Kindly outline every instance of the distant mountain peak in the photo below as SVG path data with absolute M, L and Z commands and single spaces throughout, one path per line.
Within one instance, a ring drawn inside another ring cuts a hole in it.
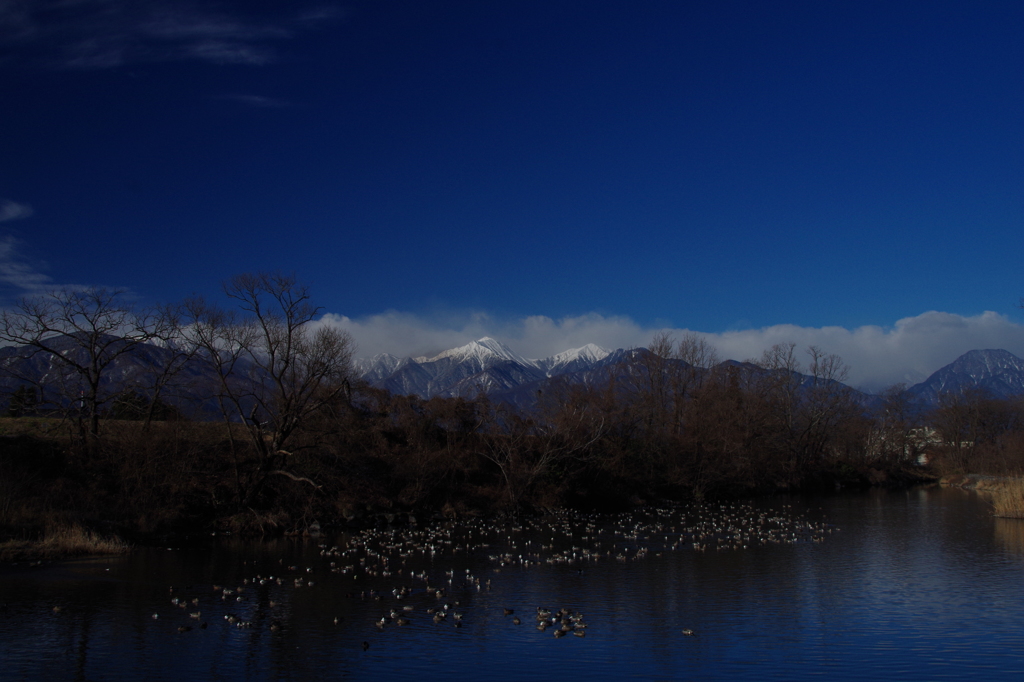
M 1001 349 L 980 349 L 978 350 L 970 350 L 958 357 L 950 366 L 961 364 L 974 364 L 983 365 L 989 368 L 994 369 L 1009 367 L 1013 366 L 1022 362 L 1022 360 L 1008 351 Z
M 1024 360 L 1003 349 L 985 349 L 968 351 L 932 374 L 924 381 L 912 387 L 910 391 L 929 400 L 936 400 L 940 394 L 948 392 L 961 392 L 968 389 L 982 389 L 997 397 L 1005 397 L 1024 394 Z
M 538 365 L 544 370 L 548 376 L 589 366 L 599 362 L 608 356 L 613 352 L 591 343 L 582 347 L 564 351 L 544 360 L 538 361 Z
M 516 353 L 504 344 L 490 337 L 482 337 L 463 346 L 445 351 L 432 358 L 428 358 L 427 362 L 433 362 L 443 359 L 451 359 L 457 361 L 478 361 L 486 364 L 496 360 L 513 362 L 529 367 L 536 367 L 536 362 L 524 358 Z
M 613 353 L 592 343 L 541 360 L 527 359 L 496 339 L 486 336 L 461 346 L 444 351 L 432 356 L 409 358 L 397 364 L 393 356 L 378 356 L 358 365 L 361 376 L 373 385 L 401 394 L 413 393 L 425 397 L 453 395 L 475 395 L 481 391 L 489 393 L 507 391 L 558 375 L 589 370 Z
M 592 343 L 589 343 L 584 346 L 576 349 L 571 349 L 555 355 L 551 359 L 559 360 L 583 358 L 595 361 L 600 360 L 609 355 L 612 351 L 603 348 Z

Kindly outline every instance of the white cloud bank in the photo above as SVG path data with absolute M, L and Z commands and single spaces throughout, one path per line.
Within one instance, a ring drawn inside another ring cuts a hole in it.
M 1002 348 L 1024 358 L 1024 326 L 990 310 L 974 317 L 931 311 L 896 321 L 891 327 L 866 326 L 850 329 L 839 327 L 816 328 L 785 325 L 719 333 L 697 332 L 715 346 L 721 358 L 741 360 L 759 357 L 764 350 L 777 343 L 795 343 L 801 349 L 814 344 L 828 353 L 839 354 L 850 367 L 849 384 L 872 392 L 897 382 L 916 383 L 965 352 L 974 349 Z M 525 357 L 541 358 L 591 343 L 610 349 L 647 346 L 655 334 L 664 331 L 679 335 L 691 330 L 644 327 L 626 317 L 606 316 L 594 313 L 556 320 L 540 315 L 504 321 L 482 313 L 435 319 L 392 311 L 356 319 L 334 314 L 324 315 L 324 322 L 345 328 L 354 336 L 361 358 L 385 352 L 402 357 L 434 354 L 484 336 L 495 337 Z

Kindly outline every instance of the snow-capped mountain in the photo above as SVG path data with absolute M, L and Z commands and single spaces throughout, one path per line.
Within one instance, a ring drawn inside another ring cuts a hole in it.
M 937 404 L 940 394 L 952 391 L 957 392 L 972 388 L 985 390 L 994 397 L 1001 398 L 1024 395 L 1024 360 L 1004 350 L 989 350 L 971 350 L 931 375 L 924 381 L 911 387 L 909 391 L 925 404 L 932 405 Z
M 416 394 L 425 399 L 437 396 L 473 398 L 482 393 L 525 409 L 532 407 L 541 394 L 549 395 L 554 381 L 563 386 L 583 385 L 603 386 L 612 381 L 625 386 L 650 369 L 650 350 L 639 348 L 610 351 L 591 344 L 542 359 L 527 359 L 493 338 L 486 337 L 430 357 L 402 358 L 387 354 L 355 361 L 355 375 L 370 385 L 400 395 Z M 976 350 L 967 352 L 920 383 L 908 388 L 922 410 L 938 405 L 940 394 L 977 387 L 998 398 L 1024 395 L 1024 360 L 1004 350 Z M 35 353 L 29 347 L 11 346 L 0 348 L 0 409 L 14 390 L 25 383 L 66 396 L 69 382 L 77 380 L 45 353 Z M 168 349 L 143 343 L 117 358 L 104 375 L 102 390 L 108 397 L 127 387 L 144 389 L 168 361 Z M 163 399 L 183 408 L 191 406 L 186 413 L 201 419 L 213 415 L 210 389 L 216 384 L 214 370 L 203 358 L 197 358 L 179 371 Z M 880 398 L 856 392 L 855 399 L 869 411 L 875 407 Z M 751 364 L 725 361 L 755 375 L 760 370 Z M 252 368 L 242 368 L 234 381 L 245 381 Z M 70 339 L 58 352 L 75 352 Z
M 385 379 L 392 374 L 402 365 L 409 362 L 408 358 L 403 359 L 386 353 L 376 355 L 371 358 L 360 358 L 353 361 L 353 368 L 356 374 L 368 382 L 372 384 Z
M 587 344 L 581 348 L 568 350 L 546 359 L 537 361 L 539 367 L 544 370 L 548 377 L 591 368 L 597 363 L 609 356 L 612 352 L 592 344 Z
M 511 362 L 528 367 L 537 367 L 536 361 L 526 359 L 514 352 L 507 346 L 489 337 L 484 337 L 463 346 L 445 351 L 432 358 L 416 358 L 415 361 L 422 364 L 447 360 L 463 363 L 467 363 L 482 369 L 500 362 Z
M 505 345 L 488 336 L 463 346 L 445 351 L 433 357 L 408 358 L 401 361 L 390 355 L 380 355 L 358 366 L 362 378 L 372 385 L 394 393 L 416 394 L 424 398 L 439 396 L 474 397 L 482 392 L 490 394 L 513 390 L 525 385 L 554 376 L 587 369 L 608 356 L 611 352 L 591 344 L 540 360 L 524 358 Z
M 608 367 L 616 365 L 626 368 L 641 361 L 646 349 L 607 350 L 591 344 L 542 359 L 526 359 L 493 338 L 486 338 L 428 357 L 399 359 L 394 356 L 382 355 L 361 363 L 356 371 L 371 385 L 399 394 L 416 394 L 424 398 L 439 396 L 475 397 L 481 393 L 524 407 L 529 406 L 550 379 L 555 379 L 572 384 L 593 384 L 608 380 Z M 980 387 L 996 397 L 1024 395 L 1024 360 L 1004 350 L 975 350 L 966 353 L 922 382 L 909 388 L 922 409 L 937 405 L 940 393 Z M 879 398 L 855 391 L 855 399 L 870 410 Z

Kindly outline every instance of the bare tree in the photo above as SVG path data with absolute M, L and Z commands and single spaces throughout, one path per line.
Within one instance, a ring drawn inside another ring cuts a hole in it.
M 931 414 L 931 423 L 943 439 L 946 460 L 957 473 L 972 473 L 977 467 L 984 467 L 984 463 L 978 461 L 980 455 L 990 455 L 998 450 L 998 441 L 1014 430 L 1019 418 L 1018 408 L 1010 401 L 997 398 L 983 388 L 973 387 L 941 393 L 939 405 Z
M 703 384 L 719 361 L 716 349 L 704 337 L 689 331 L 681 337 L 676 345 L 672 356 L 677 362 L 673 363 L 670 375 L 670 381 L 673 397 L 673 433 L 678 435 L 683 427 L 683 419 L 688 405 L 693 399 L 694 392 L 699 391 Z
M 703 376 L 700 372 L 707 372 L 719 363 L 719 359 L 717 351 L 713 345 L 707 341 L 705 337 L 689 331 L 681 337 L 677 344 L 676 357 L 684 362 L 695 371 L 692 375 L 695 380 L 702 380 Z
M 851 389 L 843 383 L 848 377 L 849 368 L 837 354 L 827 354 L 816 346 L 811 346 L 806 350 L 811 359 L 808 368 L 811 384 L 804 388 L 800 423 L 799 442 L 804 460 L 820 460 L 825 456 L 841 422 L 852 415 L 854 407 Z
M 775 344 L 764 353 L 758 364 L 765 371 L 756 378 L 753 388 L 766 407 L 765 431 L 771 446 L 779 456 L 790 459 L 790 464 L 802 465 L 821 460 L 829 450 L 830 443 L 840 422 L 851 415 L 854 407 L 850 389 L 842 383 L 848 375 L 848 368 L 838 355 L 827 353 L 812 345 L 806 351 L 810 358 L 806 375 L 797 357 L 795 343 Z
M 338 402 L 349 400 L 353 344 L 349 333 L 335 327 L 314 324 L 321 310 L 311 303 L 308 288 L 298 283 L 293 275 L 257 273 L 235 276 L 224 285 L 226 296 L 237 304 L 239 312 L 227 312 L 196 299 L 186 303 L 192 323 L 185 328 L 192 345 L 202 348 L 215 369 L 219 384 L 218 399 L 226 419 L 244 424 L 251 443 L 259 457 L 258 467 L 245 485 L 240 486 L 240 503 L 245 504 L 258 493 L 270 475 L 281 475 L 316 485 L 313 481 L 289 472 L 290 440 L 310 418 Z
M 774 344 L 762 354 L 761 359 L 754 364 L 767 371 L 755 375 L 751 386 L 755 395 L 763 401 L 767 409 L 765 416 L 768 420 L 766 432 L 771 435 L 777 449 L 792 450 L 792 437 L 795 432 L 796 420 L 801 382 L 800 374 L 801 366 L 796 356 L 794 343 Z
M 673 366 L 674 342 L 670 333 L 662 331 L 656 334 L 649 345 L 649 354 L 639 355 L 641 372 L 638 384 L 638 397 L 646 425 L 649 438 L 655 438 L 660 435 L 668 424 L 672 410 L 671 406 L 673 401 L 671 375 Z
M 970 473 L 977 438 L 978 426 L 980 421 L 977 407 L 981 401 L 981 392 L 976 390 L 968 390 L 963 392 L 951 391 L 941 394 L 939 405 L 931 414 L 931 422 L 943 439 L 946 460 L 957 473 Z
M 147 432 L 160 410 L 169 410 L 165 398 L 182 397 L 181 393 L 175 394 L 175 390 L 190 388 L 181 381 L 188 368 L 195 366 L 194 360 L 199 350 L 194 344 L 182 343 L 186 307 L 182 303 L 156 306 L 148 316 L 149 343 L 160 348 L 141 368 L 135 382 L 137 389 L 143 394 L 145 402 L 142 408 L 143 430 Z
M 605 418 L 588 399 L 589 391 L 580 387 L 556 386 L 552 390 L 552 396 L 546 398 L 537 418 L 523 416 L 506 404 L 493 405 L 483 396 L 478 398 L 477 403 L 489 436 L 481 440 L 480 455 L 498 467 L 504 482 L 510 510 L 514 516 L 518 514 L 524 500 L 540 480 L 555 469 L 565 467 L 573 462 L 582 463 L 590 459 L 594 445 L 607 433 Z
M 151 314 L 137 309 L 128 301 L 124 290 L 94 287 L 83 289 L 60 288 L 39 296 L 22 298 L 12 309 L 0 313 L 0 340 L 27 347 L 32 356 L 39 355 L 56 370 L 56 376 L 47 376 L 45 382 L 40 381 L 41 388 L 61 387 L 56 404 L 65 409 L 76 409 L 81 437 L 98 438 L 101 408 L 120 390 L 107 374 L 116 361 L 154 338 L 153 318 Z
M 904 383 L 897 383 L 881 392 L 881 403 L 875 411 L 873 428 L 869 436 L 871 454 L 885 461 L 892 462 L 914 461 L 918 458 L 919 440 L 913 435 L 918 425 L 914 410 L 913 397 Z

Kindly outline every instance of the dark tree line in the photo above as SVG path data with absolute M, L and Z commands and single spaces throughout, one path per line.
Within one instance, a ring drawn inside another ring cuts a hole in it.
M 225 284 L 226 307 L 198 299 L 150 310 L 136 309 L 122 292 L 61 290 L 23 303 L 0 316 L 0 340 L 19 344 L 39 373 L 22 376 L 8 403 L 8 415 L 44 414 L 72 427 L 62 438 L 23 439 L 0 454 L 0 506 L 8 525 L 39 514 L 67 512 L 101 518 L 144 533 L 219 523 L 241 529 L 285 528 L 313 518 L 356 520 L 371 510 L 429 510 L 440 513 L 519 512 L 554 506 L 613 508 L 658 498 L 685 499 L 905 480 L 921 475 L 922 456 L 939 472 L 1011 472 L 1024 466 L 1024 429 L 1020 404 L 972 391 L 944 396 L 938 409 L 921 411 L 903 385 L 890 388 L 868 407 L 843 384 L 848 369 L 838 356 L 783 343 L 746 362 L 720 362 L 714 349 L 698 335 L 660 335 L 587 384 L 556 378 L 539 391 L 533 409 L 523 411 L 481 395 L 474 399 L 393 395 L 354 380 L 351 367 L 353 345 L 347 333 L 320 323 L 308 289 L 289 276 L 262 273 L 235 277 Z M 142 354 L 150 361 L 133 365 L 123 360 Z

